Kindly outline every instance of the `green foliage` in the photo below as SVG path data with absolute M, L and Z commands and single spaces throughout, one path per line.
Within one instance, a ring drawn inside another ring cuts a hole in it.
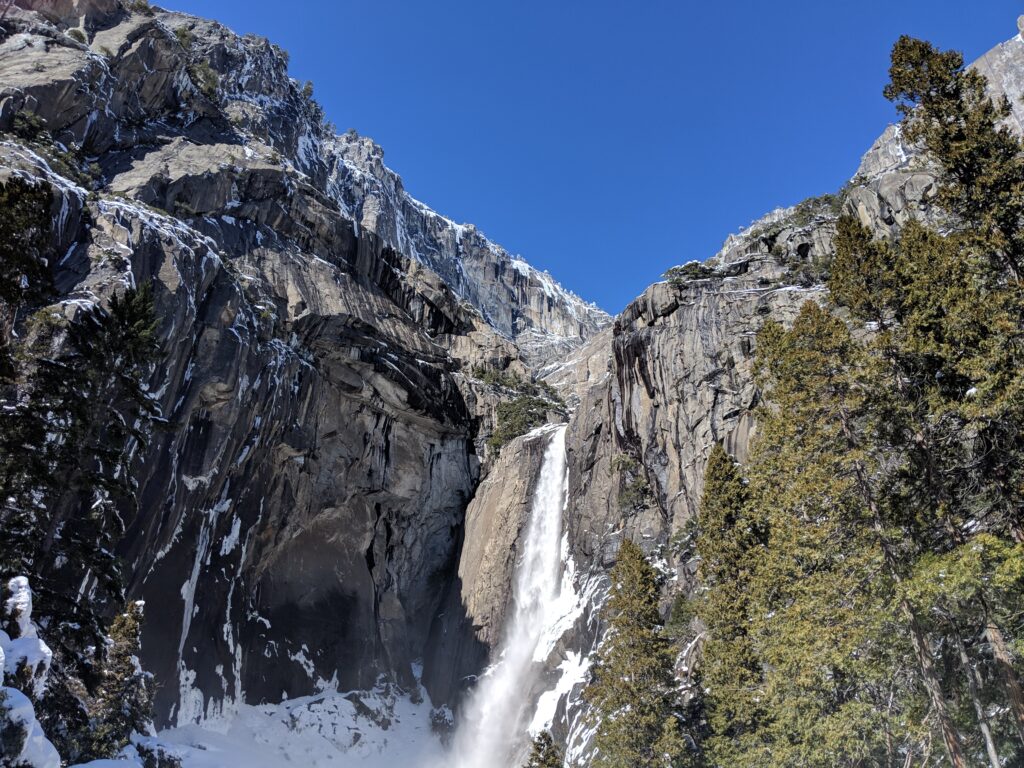
M 712 764 L 733 765 L 738 756 L 749 749 L 766 714 L 758 696 L 758 689 L 762 683 L 761 663 L 753 644 L 748 619 L 751 572 L 755 564 L 756 548 L 764 545 L 765 536 L 761 526 L 751 519 L 747 507 L 749 491 L 733 459 L 717 444 L 709 457 L 705 472 L 705 487 L 698 518 L 697 552 L 700 558 L 697 572 L 704 591 L 696 602 L 695 610 L 707 629 L 701 668 L 703 684 L 707 692 L 704 703 L 710 734 L 704 745 Z
M 48 627 L 51 643 L 95 642 L 101 632 L 98 618 L 66 592 L 68 583 L 88 577 L 98 581 L 97 602 L 106 594 L 117 600 L 120 591 L 118 567 L 112 553 L 123 526 L 114 510 L 115 500 L 131 491 L 125 465 L 130 445 L 145 441 L 144 430 L 154 412 L 141 381 L 156 353 L 153 298 L 148 286 L 113 296 L 107 310 L 95 307 L 84 310 L 73 323 L 49 325 L 22 350 L 23 363 L 18 400 L 0 416 L 0 445 L 13 446 L 0 465 L 0 479 L 5 497 L 14 503 L 3 511 L 8 535 L 0 549 L 0 562 L 5 572 L 31 574 L 38 593 L 37 610 L 41 616 L 59 617 Z M 39 437 L 56 432 L 56 440 Z
M 138 662 L 141 652 L 141 630 L 143 611 L 141 603 L 128 603 L 125 612 L 115 618 L 110 627 L 104 655 L 102 675 L 96 700 L 91 737 L 90 759 L 114 758 L 127 743 L 134 732 L 145 733 L 152 718 L 153 683 L 151 675 L 142 671 Z
M 620 547 L 617 561 L 610 574 L 611 588 L 603 613 L 608 628 L 593 668 L 593 677 L 584 694 L 592 706 L 591 716 L 597 727 L 594 743 L 597 749 L 594 765 L 603 768 L 639 768 L 693 765 L 696 758 L 683 729 L 679 686 L 674 673 L 674 658 L 671 639 L 663 630 L 658 608 L 659 584 L 657 574 L 636 544 L 626 539 Z
M 554 742 L 549 731 L 543 731 L 535 737 L 531 749 L 531 753 L 524 768 L 563 768 L 563 757 L 562 752 Z
M 887 319 L 887 307 L 891 306 L 897 289 L 894 259 L 891 246 L 888 242 L 872 238 L 871 232 L 852 216 L 845 216 L 839 219 L 834 244 L 835 252 L 829 284 L 829 289 L 837 302 L 848 307 L 858 319 L 884 325 Z
M 49 308 L 38 314 L 16 357 L 16 369 L 0 409 L 0 491 L 5 502 L 0 511 L 0 577 L 26 573 L 32 580 L 35 594 L 35 614 L 45 630 L 55 658 L 39 717 L 51 739 L 69 760 L 88 753 L 93 725 L 87 706 L 99 682 L 95 649 L 104 648 L 105 609 L 124 600 L 120 567 L 114 552 L 124 529 L 124 502 L 134 490 L 127 465 L 134 447 L 144 441 L 155 411 L 143 381 L 157 352 L 152 294 L 148 287 L 113 295 L 107 308 L 83 307 L 71 322 Z M 81 589 L 89 589 L 90 600 L 77 599 Z
M 85 44 L 87 43 L 87 39 L 85 33 L 80 29 L 76 28 L 72 28 L 67 31 L 68 36 L 80 43 Z
M 848 182 L 839 192 L 808 198 L 796 204 L 788 215 L 778 221 L 753 228 L 747 233 L 748 239 L 764 241 L 770 249 L 781 232 L 787 229 L 805 229 L 814 224 L 839 218 L 853 184 Z
M 719 451 L 711 458 L 700 520 L 700 574 L 705 591 L 696 607 L 708 631 L 703 670 L 712 735 L 704 743 L 716 764 L 738 766 L 926 764 L 942 749 L 950 766 L 1014 764 L 1023 757 L 1024 705 L 1019 656 L 1024 626 L 1024 294 L 1018 270 L 1024 247 L 1024 146 L 1001 124 L 1009 105 L 989 100 L 982 75 L 964 69 L 962 57 L 904 37 L 895 46 L 887 96 L 899 102 L 909 140 L 921 141 L 941 167 L 938 199 L 950 222 L 943 236 L 912 219 L 892 242 L 878 240 L 851 217 L 839 218 L 829 281 L 832 298 L 856 324 L 869 324 L 870 334 L 852 334 L 840 319 L 814 304 L 805 304 L 789 331 L 769 322 L 758 335 L 756 371 L 765 400 L 746 477 Z
M 207 60 L 202 59 L 190 66 L 189 70 L 191 78 L 204 96 L 212 101 L 217 99 L 220 77 Z
M 174 29 L 175 36 L 181 47 L 187 51 L 190 49 L 194 41 L 194 36 L 190 29 L 184 26 L 179 26 Z
M 1024 162 L 1018 137 L 1004 122 L 1012 111 L 1007 97 L 993 101 L 987 94 L 985 77 L 979 71 L 964 68 L 963 56 L 957 51 L 940 52 L 928 42 L 904 36 L 894 45 L 889 83 L 884 92 L 904 116 L 905 133 L 909 141 L 922 141 L 930 154 L 940 163 L 942 170 L 938 199 L 940 206 L 956 217 L 959 231 L 989 249 L 989 256 L 1017 278 L 1022 277 L 1024 253 L 1024 231 L 1020 225 L 1024 213 Z
M 154 15 L 154 11 L 148 0 L 131 0 L 127 5 L 128 9 L 133 12 L 148 16 Z
M 488 443 L 490 449 L 497 452 L 512 439 L 548 422 L 548 412 L 564 412 L 564 403 L 554 388 L 545 381 L 526 379 L 514 372 L 477 364 L 471 371 L 472 376 L 486 384 L 506 390 L 516 395 L 511 399 L 500 403 L 497 408 L 495 429 Z
M 612 472 L 625 473 L 631 473 L 636 471 L 639 467 L 638 462 L 631 455 L 624 453 L 618 453 L 612 459 L 610 463 Z
M 548 413 L 552 408 L 552 404 L 547 400 L 533 396 L 523 395 L 512 400 L 499 403 L 497 410 L 497 424 L 487 446 L 497 452 L 511 440 L 530 431 L 535 428 L 548 423 Z
M 9 345 L 12 331 L 21 311 L 42 298 L 50 290 L 50 275 L 47 263 L 50 229 L 50 211 L 53 189 L 44 181 L 33 182 L 14 175 L 0 187 L 0 210 L 4 211 L 0 219 L 0 377 L 11 375 Z
M 647 505 L 650 495 L 650 486 L 646 478 L 642 476 L 637 476 L 624 484 L 619 493 L 618 502 L 621 509 L 629 511 L 640 509 Z
M 817 221 L 824 219 L 834 219 L 839 217 L 848 194 L 848 185 L 837 193 L 827 193 L 820 196 L 807 198 L 796 205 L 790 220 L 790 226 L 800 228 L 808 226 Z
M 22 110 L 16 113 L 12 120 L 12 133 L 23 140 L 31 142 L 37 142 L 49 138 L 46 122 L 38 115 L 32 112 Z
M 142 761 L 143 768 L 182 768 L 181 759 L 171 752 L 159 745 L 150 744 L 144 743 L 137 743 L 135 747 Z
M 19 720 L 15 721 L 10 716 L 11 706 L 7 704 L 8 694 L 0 687 L 0 765 L 4 768 L 24 768 L 25 764 L 21 763 L 14 764 L 2 758 L 8 755 L 21 755 L 29 736 L 28 724 Z
M 683 265 L 671 267 L 664 275 L 667 280 L 673 284 L 684 284 L 693 280 L 715 277 L 715 270 L 698 261 L 692 261 Z
M 750 646 L 756 651 L 761 681 L 753 694 L 758 708 L 752 711 L 753 730 L 732 745 L 740 748 L 737 765 L 882 765 L 917 746 L 916 732 L 907 715 L 919 706 L 913 695 L 893 706 L 893 693 L 911 649 L 894 610 L 894 581 L 886 563 L 887 540 L 878 535 L 870 492 L 863 483 L 879 469 L 862 425 L 868 414 L 861 353 L 844 324 L 814 303 L 806 303 L 788 332 L 769 323 L 758 337 L 757 380 L 769 393 L 770 405 L 759 412 L 759 433 L 749 469 L 749 497 L 744 514 L 764 537 L 746 581 L 742 569 L 732 585 L 746 591 Z
M 53 139 L 44 120 L 34 113 L 22 111 L 15 114 L 12 120 L 10 132 L 17 140 L 28 145 L 37 153 L 44 157 L 52 169 L 61 175 L 73 180 L 87 188 L 94 189 L 102 175 L 99 166 L 87 158 L 78 146 L 72 145 L 68 149 Z
M 621 477 L 620 488 L 618 496 L 619 507 L 626 512 L 637 510 L 645 507 L 649 503 L 651 488 L 638 461 L 628 454 L 622 453 L 614 456 L 610 463 L 610 468 L 613 473 L 618 473 Z
M 314 92 L 314 85 L 312 81 L 308 80 L 303 84 L 302 95 L 306 100 L 312 100 Z
M 477 365 L 472 370 L 472 375 L 487 384 L 511 390 L 519 394 L 545 398 L 559 405 L 563 402 L 556 389 L 546 381 L 526 379 L 517 373 L 481 365 Z
M 678 642 L 688 637 L 690 632 L 690 624 L 695 614 L 692 602 L 684 592 L 679 592 L 673 599 L 668 619 L 665 623 L 664 628 L 666 635 L 671 638 L 674 642 Z
M 855 182 L 850 182 L 837 192 L 809 198 L 798 203 L 786 217 L 773 223 L 754 228 L 747 234 L 750 240 L 761 243 L 785 270 L 782 280 L 787 284 L 809 287 L 824 282 L 830 273 L 831 265 L 830 254 L 815 251 L 811 254 L 810 244 L 806 239 L 793 245 L 780 240 L 781 235 L 788 230 L 806 234 L 818 227 L 823 227 L 839 219 Z

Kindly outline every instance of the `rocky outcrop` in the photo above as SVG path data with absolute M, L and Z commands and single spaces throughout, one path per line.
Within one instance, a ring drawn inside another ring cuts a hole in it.
M 332 180 L 362 228 L 373 231 L 398 250 L 412 254 L 439 274 L 454 291 L 478 309 L 490 325 L 515 341 L 525 362 L 537 369 L 574 349 L 611 321 L 605 313 L 558 285 L 548 274 L 538 270 L 486 239 L 473 225 L 459 225 L 433 212 L 406 192 L 399 177 L 383 164 L 383 150 L 370 140 L 350 132 L 334 140 L 335 163 Z

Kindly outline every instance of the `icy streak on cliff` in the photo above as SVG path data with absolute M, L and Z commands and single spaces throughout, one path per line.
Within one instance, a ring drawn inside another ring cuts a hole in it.
M 513 585 L 513 606 L 506 625 L 498 661 L 487 670 L 470 696 L 455 734 L 451 764 L 457 768 L 503 768 L 514 764 L 524 746 L 531 715 L 531 693 L 542 670 L 544 639 L 550 628 L 562 619 L 563 563 L 561 543 L 562 517 L 566 502 L 567 487 L 565 425 L 551 429 L 535 491 Z

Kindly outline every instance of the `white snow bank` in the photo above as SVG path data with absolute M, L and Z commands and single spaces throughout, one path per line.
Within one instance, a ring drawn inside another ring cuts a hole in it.
M 160 742 L 173 748 L 201 745 L 200 749 L 186 749 L 181 752 L 184 768 L 219 768 L 226 765 L 244 765 L 250 768 L 278 768 L 284 765 L 296 765 L 317 768 L 321 766 L 360 766 L 386 768 L 427 765 L 440 755 L 440 744 L 431 730 L 428 705 L 415 705 L 405 698 L 397 699 L 390 710 L 391 722 L 383 718 L 379 724 L 360 714 L 355 704 L 338 693 L 325 696 L 300 699 L 271 707 L 243 707 L 226 734 L 206 732 L 199 726 L 186 726 L 160 734 Z M 362 699 L 372 710 L 388 716 L 372 702 Z
M 43 693 L 53 653 L 38 636 L 37 628 L 31 620 L 32 597 L 28 579 L 21 575 L 9 580 L 7 586 L 10 596 L 3 605 L 3 618 L 16 637 L 11 638 L 7 632 L 0 630 L 0 684 L 9 680 L 28 686 L 28 692 L 37 698 Z M 25 692 L 12 687 L 0 687 L 0 729 L 8 733 L 19 732 L 24 740 L 17 755 L 3 755 L 4 759 L 10 758 L 11 764 L 31 768 L 60 768 L 59 753 L 47 739 L 35 715 L 33 704 Z M 21 739 L 7 743 L 17 748 Z
M 25 695 L 16 689 L 4 686 L 0 691 L 0 724 L 6 721 L 20 725 L 27 736 L 19 754 L 10 756 L 4 754 L 5 759 L 11 757 L 13 765 L 24 766 L 28 768 L 58 768 L 61 764 L 58 752 L 45 736 L 39 723 L 36 719 L 32 703 Z
M 353 765 L 368 768 L 430 768 L 443 764 L 444 752 L 439 739 L 431 727 L 431 706 L 427 700 L 417 704 L 404 695 L 394 695 L 385 689 L 370 693 L 348 694 L 334 692 L 291 700 L 275 705 L 252 706 L 243 704 L 228 723 L 217 723 L 218 732 L 192 724 L 160 732 L 155 739 L 142 740 L 180 758 L 183 768 L 224 768 L 228 766 L 243 766 L 247 768 L 283 768 L 287 766 L 306 768 L 348 768 Z M 134 748 L 128 747 L 122 760 L 91 762 L 77 768 L 143 768 Z

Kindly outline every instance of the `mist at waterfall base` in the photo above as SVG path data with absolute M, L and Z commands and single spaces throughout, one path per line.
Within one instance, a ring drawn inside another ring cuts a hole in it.
M 562 517 L 567 495 L 565 425 L 544 430 L 550 433 L 522 542 L 514 580 L 511 612 L 508 617 L 497 660 L 481 677 L 464 706 L 454 738 L 448 764 L 454 768 L 501 768 L 522 765 L 529 745 L 529 731 L 549 726 L 532 711 L 530 697 L 557 636 L 555 631 L 565 613 L 563 590 L 572 591 L 572 585 L 563 581 L 564 563 L 562 553 Z

